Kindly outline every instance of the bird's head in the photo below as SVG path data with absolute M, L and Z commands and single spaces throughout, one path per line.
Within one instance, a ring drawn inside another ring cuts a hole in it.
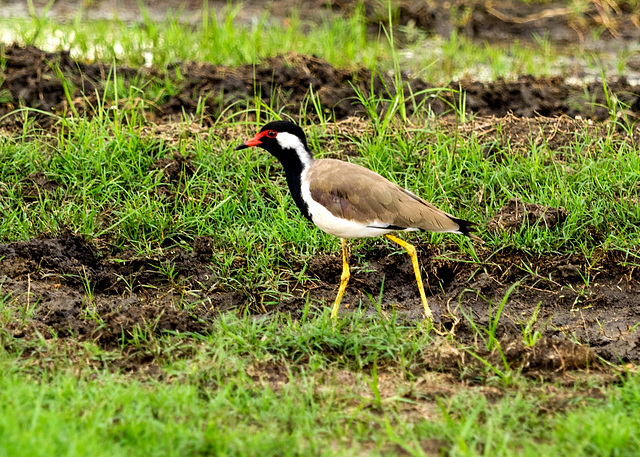
M 308 149 L 306 137 L 302 129 L 297 125 L 288 121 L 274 121 L 265 125 L 256 136 L 238 146 L 235 150 L 240 150 L 256 146 L 265 149 L 278 159 L 284 165 L 291 162 L 299 161 L 304 168 L 313 158 Z

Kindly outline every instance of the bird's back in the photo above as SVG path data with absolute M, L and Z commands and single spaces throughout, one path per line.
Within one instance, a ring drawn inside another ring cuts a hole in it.
M 310 182 L 309 189 L 311 197 L 337 217 L 368 225 L 373 223 L 387 226 L 396 230 L 412 229 L 439 232 L 456 232 L 466 234 L 460 222 L 467 222 L 455 218 L 426 201 L 370 170 L 352 163 L 331 159 L 314 160 L 307 173 L 306 179 Z

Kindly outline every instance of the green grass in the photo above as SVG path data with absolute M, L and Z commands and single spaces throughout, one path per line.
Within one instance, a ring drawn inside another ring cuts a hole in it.
M 219 12 L 202 10 L 202 23 L 195 27 L 182 21 L 179 13 L 169 14 L 164 22 L 157 23 L 147 18 L 141 23 L 128 23 L 118 20 L 84 20 L 80 9 L 73 21 L 65 24 L 42 18 L 4 20 L 2 24 L 6 34 L 19 43 L 36 45 L 40 47 L 70 50 L 73 55 L 81 60 L 85 59 L 111 61 L 115 60 L 135 67 L 152 64 L 160 69 L 178 61 L 195 61 L 234 66 L 255 62 L 259 59 L 287 52 L 294 52 L 320 55 L 338 65 L 372 65 L 388 51 L 388 45 L 381 41 L 369 41 L 366 32 L 366 24 L 359 8 L 352 16 L 324 21 L 316 27 L 311 27 L 299 19 L 296 12 L 286 20 L 286 25 L 280 24 L 280 20 L 265 13 L 252 24 L 241 24 L 237 17 L 240 7 L 229 6 Z
M 143 256 L 161 252 L 164 247 L 178 245 L 190 249 L 194 236 L 213 236 L 219 264 L 229 265 L 237 255 L 250 260 L 245 271 L 221 271 L 221 277 L 235 277 L 239 283 L 259 284 L 261 289 L 277 291 L 279 278 L 265 273 L 271 266 L 295 257 L 308 257 L 320 251 L 336 251 L 338 242 L 303 221 L 289 195 L 280 164 L 262 150 L 233 151 L 236 144 L 252 135 L 259 126 L 248 125 L 244 134 L 218 137 L 218 132 L 226 132 L 224 123 L 204 134 L 181 139 L 179 130 L 171 138 L 142 133 L 133 111 L 127 124 L 96 117 L 92 120 L 62 121 L 63 128 L 54 136 L 32 133 L 4 139 L 0 145 L 0 180 L 4 187 L 0 207 L 5 216 L 0 223 L 0 239 L 6 242 L 56 234 L 65 228 L 112 246 L 111 251 L 132 250 Z M 488 250 L 515 249 L 539 255 L 572 254 L 590 260 L 601 251 L 637 252 L 640 211 L 635 196 L 640 177 L 640 157 L 637 147 L 623 138 L 613 128 L 596 137 L 588 129 L 576 132 L 575 143 L 566 149 L 550 150 L 542 140 L 523 151 L 512 151 L 509 142 L 495 146 L 493 160 L 484 158 L 484 141 L 474 134 L 458 138 L 439 128 L 437 122 L 419 127 L 405 127 L 400 135 L 379 129 L 376 134 L 337 139 L 318 127 L 307 127 L 311 145 L 333 157 L 348 142 L 354 144 L 363 157 L 352 160 L 380 173 L 457 216 L 480 223 L 480 235 L 486 240 Z M 559 228 L 525 227 L 511 234 L 493 235 L 482 227 L 510 197 L 568 210 L 569 217 Z M 154 163 L 177 154 L 191 157 L 191 170 L 172 183 Z M 54 191 L 37 193 L 29 176 L 39 172 L 58 186 Z M 461 249 L 466 245 L 460 238 L 431 234 L 432 244 L 460 243 Z M 478 205 L 479 192 L 484 196 Z
M 386 31 L 376 34 L 367 31 L 367 21 L 361 8 L 346 16 L 326 14 L 326 18 L 318 22 L 302 21 L 295 10 L 289 18 L 275 18 L 267 13 L 249 23 L 241 21 L 238 16 L 240 6 L 229 6 L 219 11 L 203 9 L 200 23 L 196 27 L 183 21 L 179 12 L 170 13 L 162 24 L 152 21 L 142 8 L 144 20 L 138 24 L 117 20 L 86 20 L 80 8 L 72 21 L 62 23 L 43 17 L 0 19 L 0 26 L 7 40 L 36 46 L 48 50 L 68 50 L 79 60 L 117 62 L 134 67 L 149 65 L 164 69 L 175 62 L 192 61 L 234 66 L 254 63 L 265 58 L 286 53 L 300 53 L 316 55 L 339 67 L 362 67 L 387 71 L 395 68 Z M 411 25 L 395 27 L 395 41 L 399 45 L 398 56 L 403 71 L 432 83 L 445 83 L 468 76 L 479 79 L 513 78 L 523 73 L 541 76 L 561 74 L 580 61 L 590 68 L 594 76 L 598 76 L 603 66 L 610 75 L 621 75 L 631 70 L 626 66 L 634 50 L 623 46 L 614 52 L 585 50 L 579 47 L 559 48 L 545 36 L 534 36 L 530 42 L 515 41 L 507 43 L 479 43 L 454 32 L 449 38 L 428 37 L 425 32 Z M 380 8 L 381 23 L 389 24 L 389 13 L 382 3 Z
M 428 331 L 351 315 L 334 328 L 325 312 L 300 322 L 225 318 L 213 324 L 208 335 L 151 337 L 136 349 L 158 368 L 155 375 L 115 373 L 104 368 L 104 361 L 122 358 L 122 353 L 105 350 L 89 342 L 70 346 L 43 340 L 27 342 L 5 338 L 0 355 L 0 455 L 18 455 L 29 449 L 30 455 L 391 455 L 468 455 L 636 455 L 640 448 L 637 429 L 640 424 L 640 380 L 635 375 L 608 389 L 599 400 L 589 399 L 590 392 L 604 388 L 596 382 L 578 382 L 572 387 L 548 387 L 520 376 L 510 388 L 489 390 L 476 382 L 425 371 L 423 349 L 435 344 Z

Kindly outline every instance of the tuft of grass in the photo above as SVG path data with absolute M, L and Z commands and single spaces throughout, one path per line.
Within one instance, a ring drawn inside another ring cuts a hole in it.
M 23 341 L 0 336 L 0 452 L 13 456 L 29 444 L 32 455 L 71 455 L 199 455 L 203 454 L 310 455 L 430 455 L 435 450 L 453 455 L 535 455 L 542 450 L 546 455 L 635 455 L 640 447 L 633 431 L 640 425 L 640 381 L 637 375 L 622 376 L 618 385 L 607 386 L 577 383 L 572 387 L 558 385 L 551 389 L 538 382 L 516 375 L 511 386 L 499 391 L 463 381 L 443 381 L 451 376 L 422 370 L 423 349 L 436 342 L 431 334 L 393 320 L 365 319 L 357 314 L 347 317 L 335 328 L 327 310 L 319 314 L 312 312 L 302 321 L 289 321 L 285 317 L 261 321 L 226 316 L 213 324 L 208 335 L 152 335 L 154 323 L 136 329 L 121 349 L 106 350 L 91 341 L 61 345 L 46 339 Z M 113 368 L 133 362 L 138 357 L 147 361 L 147 369 L 129 373 Z M 605 390 L 599 399 L 590 398 L 589 392 Z

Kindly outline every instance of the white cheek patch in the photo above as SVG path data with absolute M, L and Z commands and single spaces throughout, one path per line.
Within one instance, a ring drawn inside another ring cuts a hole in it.
M 305 148 L 301 140 L 297 136 L 287 132 L 278 132 L 276 139 L 278 143 L 282 149 L 291 149 L 295 150 L 301 162 L 305 168 L 311 163 L 312 159 L 311 155 L 309 153 Z
M 297 136 L 287 132 L 279 132 L 276 137 L 279 144 L 283 149 L 293 149 L 297 150 L 301 148 L 304 149 L 302 142 Z

